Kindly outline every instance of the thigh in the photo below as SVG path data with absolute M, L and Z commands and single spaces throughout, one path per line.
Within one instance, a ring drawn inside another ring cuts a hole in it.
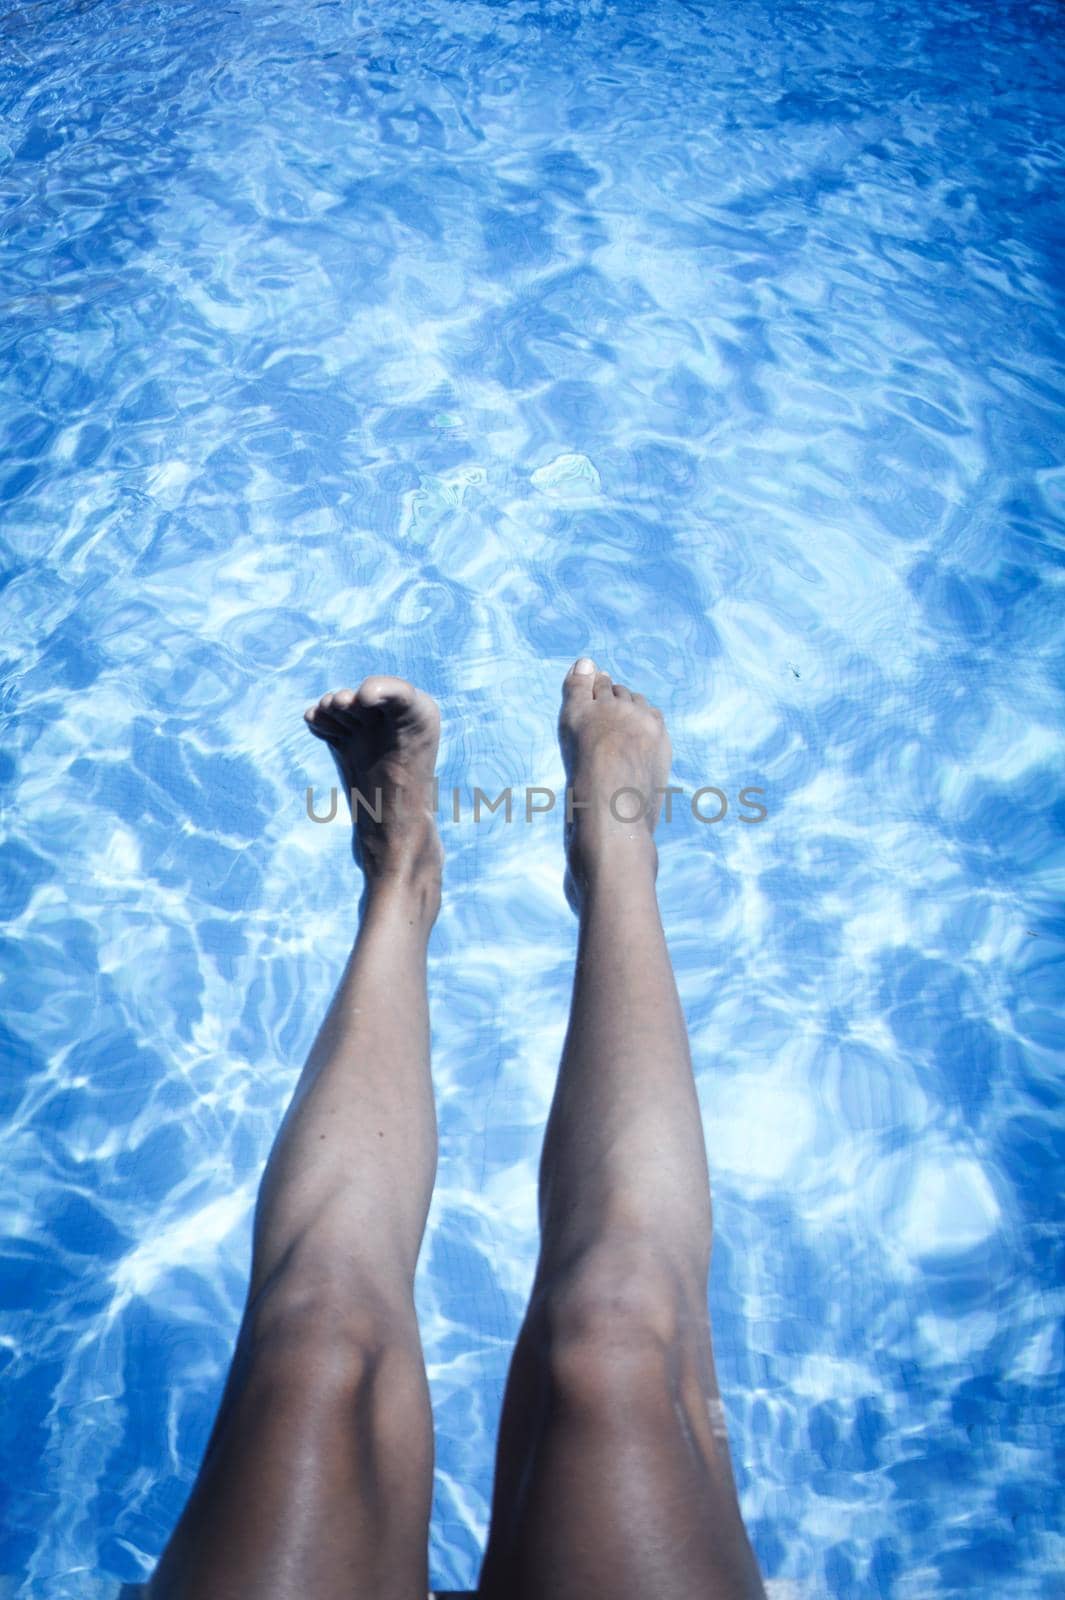
M 608 1338 L 602 1346 L 554 1354 L 532 1324 L 526 1325 L 515 1352 L 501 1426 L 491 1532 L 478 1594 L 485 1600 L 581 1600 L 595 1593 L 622 1600 L 747 1600 L 764 1593 L 737 1504 L 715 1376 L 709 1330 L 663 1347 L 651 1339 Z
M 426 1378 L 416 1326 L 381 1330 L 371 1338 L 312 1314 L 261 1339 L 242 1332 L 215 1428 L 185 1511 L 149 1585 L 148 1600 L 372 1600 L 426 1600 L 428 1525 L 432 1487 L 432 1426 Z

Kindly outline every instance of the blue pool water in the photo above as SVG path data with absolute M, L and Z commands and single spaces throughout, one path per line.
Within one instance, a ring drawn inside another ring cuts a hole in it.
M 441 699 L 447 786 L 551 785 L 560 778 L 552 727 L 561 672 L 586 649 L 665 707 L 674 735 L 676 784 L 724 789 L 731 808 L 719 824 L 697 823 L 683 803 L 662 835 L 662 900 L 694 1046 L 716 1197 L 714 1324 L 745 1513 L 763 1565 L 783 1596 L 1061 1596 L 1062 951 L 1065 447 L 1061 302 L 1063 10 L 1025 0 L 584 0 L 336 3 L 40 0 L 7 10 L 1 25 L 3 733 L 3 1229 L 0 1444 L 11 1466 L 0 1556 L 0 1594 L 21 1600 L 86 1600 L 147 1575 L 182 1505 L 205 1442 L 242 1303 L 256 1178 L 353 932 L 355 885 L 342 829 L 308 821 L 304 789 L 333 779 L 300 714 L 319 693 L 381 667 L 411 676 Z M 483 1545 L 500 1392 L 535 1253 L 534 1167 L 563 1027 L 575 931 L 562 896 L 557 818 L 473 821 L 442 818 L 450 868 L 431 966 L 442 1168 L 417 1286 L 439 1443 L 431 1570 L 439 1586 L 472 1585 Z M 743 826 L 735 796 L 748 783 L 766 790 L 767 821 Z

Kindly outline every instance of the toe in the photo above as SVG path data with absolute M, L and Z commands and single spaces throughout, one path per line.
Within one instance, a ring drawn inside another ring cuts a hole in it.
M 632 703 L 633 699 L 632 692 L 625 686 L 615 683 L 612 690 L 614 698 Z
M 650 702 L 646 696 L 640 693 L 633 693 L 633 702 L 642 709 L 651 713 L 654 717 L 660 721 L 662 720 L 662 713 L 659 707 Z
M 334 741 L 343 735 L 343 728 L 323 707 L 321 701 L 305 709 L 304 719 L 310 731 L 319 738 Z
M 348 688 L 343 688 L 323 694 L 317 703 L 317 711 L 327 718 L 332 718 L 340 722 L 354 704 L 355 692 Z
M 596 674 L 594 682 L 594 695 L 596 699 L 609 697 L 613 686 L 611 677 L 608 673 L 601 671 Z
M 364 725 L 371 714 L 381 717 L 405 735 L 437 737 L 440 725 L 439 708 L 432 697 L 405 679 L 386 675 L 374 675 L 364 680 L 356 692 L 350 717 Z
M 354 697 L 354 705 L 364 709 L 401 710 L 411 707 L 418 692 L 411 683 L 401 678 L 385 675 L 374 675 L 364 679 Z
M 329 697 L 328 714 L 343 727 L 349 729 L 358 725 L 361 721 L 356 691 L 349 688 L 344 688 L 333 692 Z
M 564 695 L 591 699 L 593 691 L 597 669 L 594 661 L 587 657 L 580 657 L 572 666 L 564 679 L 563 688 Z

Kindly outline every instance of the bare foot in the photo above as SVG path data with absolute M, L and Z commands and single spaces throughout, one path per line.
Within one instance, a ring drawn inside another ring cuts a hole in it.
M 662 805 L 662 793 L 669 780 L 671 745 L 660 711 L 643 696 L 615 683 L 588 658 L 580 658 L 564 679 L 559 735 L 569 789 L 566 836 L 568 867 L 565 891 L 575 911 L 595 874 L 612 864 L 624 862 L 626 873 L 657 870 L 657 853 L 652 836 Z
M 356 690 L 344 689 L 328 693 L 303 714 L 311 732 L 329 744 L 354 821 L 353 850 L 371 893 L 385 882 L 413 887 L 428 897 L 434 917 L 438 908 L 443 854 L 433 815 L 433 782 L 440 723 L 436 701 L 401 678 L 371 675 Z

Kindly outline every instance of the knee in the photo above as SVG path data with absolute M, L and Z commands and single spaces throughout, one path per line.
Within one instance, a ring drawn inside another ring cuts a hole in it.
M 329 1404 L 364 1395 L 369 1386 L 380 1387 L 383 1376 L 394 1393 L 407 1388 L 417 1391 L 424 1378 L 413 1306 L 393 1305 L 369 1286 L 362 1292 L 350 1285 L 300 1274 L 282 1274 L 275 1283 L 267 1285 L 248 1309 L 241 1338 L 250 1381 L 276 1394 L 297 1391 L 303 1400 L 317 1396 Z
M 705 1290 L 686 1282 L 683 1273 L 648 1245 L 632 1240 L 594 1246 L 552 1277 L 538 1297 L 540 1326 L 551 1382 L 560 1394 L 585 1403 L 625 1404 L 648 1392 L 658 1393 L 671 1378 L 678 1344 L 706 1319 Z

